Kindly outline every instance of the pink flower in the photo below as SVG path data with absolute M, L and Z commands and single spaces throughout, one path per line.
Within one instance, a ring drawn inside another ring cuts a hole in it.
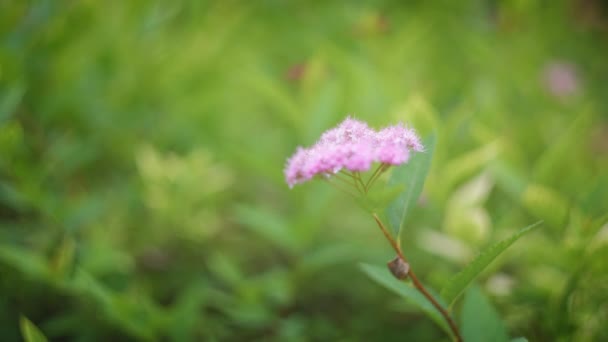
M 577 94 L 581 88 L 579 75 L 575 65 L 564 61 L 554 61 L 546 66 L 543 72 L 543 79 L 545 86 L 553 96 L 561 99 Z
M 309 148 L 298 147 L 296 153 L 288 160 L 285 170 L 285 177 L 290 187 L 296 184 L 309 180 L 318 175 L 328 177 L 344 169 L 353 172 L 363 172 L 369 170 L 374 162 L 391 165 L 399 165 L 408 161 L 411 150 L 419 152 L 424 150 L 420 140 L 413 129 L 406 128 L 403 124 L 387 127 L 379 131 L 373 130 L 364 122 L 348 117 L 337 126 L 323 133 L 318 142 Z
M 401 124 L 387 127 L 377 133 L 377 138 L 376 157 L 379 162 L 392 165 L 399 165 L 406 162 L 409 158 L 409 151 L 412 150 L 420 152 L 424 149 L 418 137 L 414 131 L 405 127 Z

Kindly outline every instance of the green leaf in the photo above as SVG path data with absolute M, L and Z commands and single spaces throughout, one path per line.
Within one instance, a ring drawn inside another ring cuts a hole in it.
M 451 334 L 451 332 L 445 321 L 439 311 L 419 292 L 409 284 L 398 280 L 391 275 L 387 268 L 383 268 L 373 265 L 363 263 L 359 265 L 363 271 L 372 279 L 381 285 L 397 294 L 416 306 L 426 313 L 433 321 L 449 334 Z
M 501 147 L 500 142 L 496 140 L 457 157 L 447 162 L 442 170 L 445 170 L 442 176 L 442 186 L 444 193 L 449 193 L 459 183 L 475 174 L 491 161 L 495 160 L 500 151 Z
M 461 271 L 452 278 L 442 290 L 441 293 L 442 298 L 451 306 L 458 297 L 477 276 L 497 257 L 505 250 L 521 237 L 535 227 L 539 225 L 542 221 L 540 221 L 518 231 L 510 237 L 491 246 L 481 253 Z
M 400 184 L 402 185 L 398 185 L 386 187 L 372 187 L 371 191 L 365 196 L 356 197 L 355 199 L 358 204 L 366 211 L 370 213 L 376 213 L 387 207 L 391 203 L 404 191 L 406 185 Z
M 528 339 L 524 337 L 516 337 L 518 338 L 514 338 L 509 342 L 528 342 Z
M 50 261 L 49 268 L 53 275 L 59 278 L 59 279 L 68 275 L 74 265 L 76 249 L 76 243 L 73 238 L 69 237 L 65 237 L 62 243 L 53 257 Z
M 405 190 L 388 205 L 386 213 L 389 225 L 397 236 L 400 234 L 407 216 L 414 206 L 423 189 L 424 183 L 430 167 L 436 140 L 434 134 L 425 141 L 425 151 L 414 154 L 408 163 L 396 168 L 393 171 L 389 182 L 389 186 L 401 186 L 405 185 Z
M 20 321 L 20 328 L 25 342 L 45 342 L 48 340 L 41 331 L 28 319 L 24 316 L 21 316 Z
M 485 297 L 477 286 L 473 286 L 467 292 L 462 311 L 462 324 L 461 328 L 464 341 L 471 342 L 484 342 L 488 341 L 499 342 L 504 342 L 508 341 L 508 336 L 505 328 L 498 314 L 486 297 Z
M 9 119 L 15 112 L 18 106 L 22 99 L 25 92 L 25 87 L 18 85 L 12 87 L 0 97 L 0 124 Z
M 0 261 L 9 265 L 13 268 L 29 276 L 39 279 L 47 279 L 49 272 L 47 263 L 44 257 L 35 253 L 36 252 L 23 248 L 14 246 L 0 245 Z
M 346 243 L 331 243 L 329 244 L 319 246 L 302 256 L 301 260 L 298 266 L 298 272 L 302 272 L 313 273 L 331 266 L 332 265 L 355 261 L 359 255 L 360 258 L 360 252 L 357 248 Z
M 294 250 L 298 249 L 298 242 L 289 229 L 289 224 L 281 217 L 272 211 L 268 209 L 259 206 L 253 207 L 245 205 L 237 205 L 234 209 L 234 214 L 239 222 L 245 227 L 271 242 L 277 246 L 286 250 Z

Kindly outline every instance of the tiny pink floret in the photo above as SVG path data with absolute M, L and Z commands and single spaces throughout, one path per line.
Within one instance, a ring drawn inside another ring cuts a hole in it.
M 392 165 L 399 165 L 407 162 L 411 151 L 422 152 L 423 148 L 419 138 L 413 129 L 408 128 L 401 124 L 387 127 L 379 131 L 373 130 L 364 122 L 348 117 L 337 126 L 323 133 L 319 141 L 309 148 L 298 147 L 297 151 L 287 162 L 285 170 L 286 181 L 290 187 L 309 180 L 318 175 L 328 177 L 343 170 L 363 172 L 369 170 L 374 162 Z

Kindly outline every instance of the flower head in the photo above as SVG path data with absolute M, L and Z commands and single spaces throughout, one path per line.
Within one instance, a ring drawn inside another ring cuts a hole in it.
M 288 160 L 285 170 L 285 177 L 290 187 L 296 184 L 309 180 L 318 175 L 329 177 L 343 170 L 355 172 L 363 172 L 369 170 L 374 162 L 390 165 L 399 165 L 408 161 L 411 150 L 421 152 L 424 148 L 414 130 L 406 127 L 402 124 L 387 127 L 379 131 L 373 130 L 364 122 L 348 117 L 342 123 L 322 134 L 318 142 L 308 148 L 299 147 L 294 155 Z

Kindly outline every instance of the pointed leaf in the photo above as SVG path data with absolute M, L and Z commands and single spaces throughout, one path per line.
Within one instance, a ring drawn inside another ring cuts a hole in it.
M 495 244 L 488 248 L 480 254 L 461 271 L 453 277 L 443 289 L 440 294 L 450 306 L 453 304 L 458 297 L 467 287 L 489 264 L 505 250 L 522 236 L 541 223 L 543 221 L 539 221 L 518 231 L 510 237 Z
M 20 321 L 20 326 L 21 332 L 25 342 L 46 342 L 47 340 L 43 333 L 28 319 L 24 316 L 21 316 Z
M 450 330 L 440 313 L 425 297 L 410 285 L 404 282 L 401 282 L 391 275 L 388 269 L 368 264 L 363 263 L 359 265 L 363 271 L 372 279 L 381 285 L 397 294 L 416 306 L 426 313 L 430 318 L 449 334 L 451 334 Z
M 524 337 L 516 337 L 518 338 L 514 338 L 509 342 L 528 342 L 528 339 Z
M 464 303 L 462 311 L 462 331 L 463 339 L 468 342 L 484 342 L 488 341 L 499 342 L 508 342 L 508 336 L 503 323 L 498 314 L 486 297 L 485 297 L 477 286 L 473 286 L 468 291 Z
M 2 245 L 0 248 L 0 261 L 1 261 L 9 265 L 13 268 L 29 276 L 41 279 L 46 279 L 49 274 L 49 271 L 47 263 L 44 257 L 30 250 L 21 247 Z
M 402 229 L 407 216 L 414 206 L 423 189 L 424 183 L 429 170 L 435 145 L 435 136 L 431 135 L 425 142 L 425 152 L 414 153 L 412 157 L 408 163 L 394 169 L 389 180 L 389 186 L 401 186 L 405 185 L 404 191 L 388 205 L 387 214 L 389 226 L 393 229 L 395 235 L 398 235 Z

